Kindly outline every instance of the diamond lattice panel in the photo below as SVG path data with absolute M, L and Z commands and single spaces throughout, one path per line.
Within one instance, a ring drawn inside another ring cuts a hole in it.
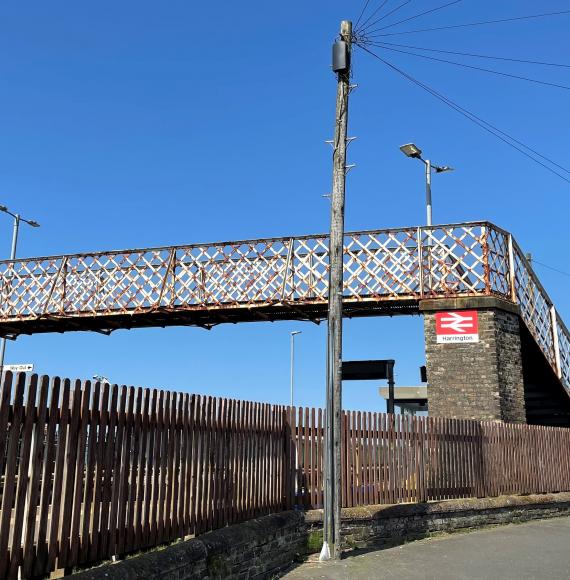
M 570 390 L 570 336 L 562 323 L 558 319 L 557 326 L 559 347 L 562 376 L 562 379 L 566 389 Z
M 503 232 L 491 228 L 487 228 L 488 267 L 490 288 L 491 292 L 505 298 L 510 298 L 509 250 L 508 247 L 508 235 Z
M 554 351 L 552 325 L 550 310 L 550 303 L 540 287 L 535 281 L 534 277 L 524 258 L 516 251 L 515 256 L 515 288 L 518 302 L 523 320 L 552 366 L 555 367 L 556 361 Z
M 228 305 L 241 305 L 279 302 L 291 296 L 292 288 L 293 240 L 270 240 L 264 241 L 221 246 L 197 247 L 184 250 L 177 260 L 175 272 L 175 300 L 174 305 L 179 306 L 204 303 L 215 306 Z
M 65 304 L 80 313 L 121 313 L 142 311 L 157 306 L 163 285 L 167 264 L 167 251 L 154 250 L 146 251 L 83 256 L 69 262 L 66 267 Z
M 2 304 L 1 311 L 3 315 L 12 318 L 19 318 L 37 315 L 45 311 L 50 296 L 50 292 L 61 264 L 61 258 L 48 259 L 26 260 L 2 263 L 0 267 Z
M 473 225 L 464 226 L 450 226 L 430 229 L 422 228 L 422 255 L 424 287 L 427 295 L 443 295 L 447 296 L 471 294 L 485 294 L 487 287 L 485 275 L 485 226 Z
M 344 272 L 344 295 L 359 300 L 366 298 L 374 298 L 379 299 L 387 297 L 393 298 L 411 296 L 419 296 L 420 289 L 419 274 L 419 264 L 416 229 L 374 233 L 354 234 L 345 237 Z
M 297 300 L 308 300 L 320 302 L 326 302 L 328 297 L 328 277 L 329 269 L 328 238 L 324 237 L 318 238 L 301 238 L 295 241 L 294 271 L 295 289 L 293 298 Z

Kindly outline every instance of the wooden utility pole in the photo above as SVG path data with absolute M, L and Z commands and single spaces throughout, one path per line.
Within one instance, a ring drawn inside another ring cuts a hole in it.
M 329 274 L 328 331 L 327 357 L 326 406 L 327 415 L 326 434 L 326 461 L 324 543 L 321 559 L 340 558 L 341 549 L 340 538 L 341 509 L 342 505 L 341 482 L 342 379 L 342 318 L 343 296 L 343 253 L 344 231 L 346 160 L 349 92 L 350 88 L 352 25 L 351 21 L 341 21 L 340 38 L 333 47 L 333 69 L 337 74 L 337 90 L 335 131 L 333 145 L 333 183 L 331 203 L 331 220 L 329 250 L 330 269 Z

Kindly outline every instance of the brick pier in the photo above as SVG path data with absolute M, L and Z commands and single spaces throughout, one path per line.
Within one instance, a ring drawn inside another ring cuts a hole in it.
M 420 309 L 424 314 L 425 339 L 429 410 L 430 415 L 482 420 L 496 420 L 525 423 L 526 418 L 520 323 L 517 307 L 505 301 L 492 297 L 426 300 L 420 304 Z M 437 344 L 435 312 L 461 310 L 477 310 L 479 321 L 479 343 L 461 343 Z

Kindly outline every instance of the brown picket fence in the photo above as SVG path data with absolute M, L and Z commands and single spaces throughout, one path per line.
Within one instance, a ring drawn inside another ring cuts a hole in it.
M 14 382 L 10 373 L 6 373 L 0 400 L 0 435 L 2 490 L 0 521 L 0 578 L 16 578 L 21 565 L 24 579 L 58 569 L 100 561 L 283 509 L 285 495 L 284 408 L 271 405 L 138 388 L 54 378 L 19 375 Z
M 70 569 L 155 546 L 284 509 L 323 507 L 324 412 L 320 409 L 305 409 L 148 389 L 19 374 L 5 373 L 0 392 L 0 578 L 35 577 L 57 569 Z M 342 446 L 343 462 L 343 506 L 383 503 L 418 502 L 451 498 L 570 491 L 570 430 L 553 428 L 345 411 Z
M 445 418 L 382 414 L 369 412 L 343 412 L 342 455 L 342 502 L 344 507 L 379 504 L 389 504 L 475 497 L 492 497 L 509 494 L 552 493 L 570 490 L 570 429 Z M 293 420 L 293 431 L 296 432 L 296 504 L 308 509 L 324 507 L 322 483 L 324 446 L 323 418 L 319 409 L 299 409 Z

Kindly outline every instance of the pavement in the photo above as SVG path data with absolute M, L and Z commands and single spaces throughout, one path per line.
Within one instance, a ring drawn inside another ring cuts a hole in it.
M 509 525 L 411 542 L 400 546 L 367 552 L 353 553 L 339 562 L 310 562 L 299 565 L 282 576 L 288 580 L 345 580 L 393 579 L 402 580 L 547 580 L 570 580 L 570 516 L 521 524 Z

